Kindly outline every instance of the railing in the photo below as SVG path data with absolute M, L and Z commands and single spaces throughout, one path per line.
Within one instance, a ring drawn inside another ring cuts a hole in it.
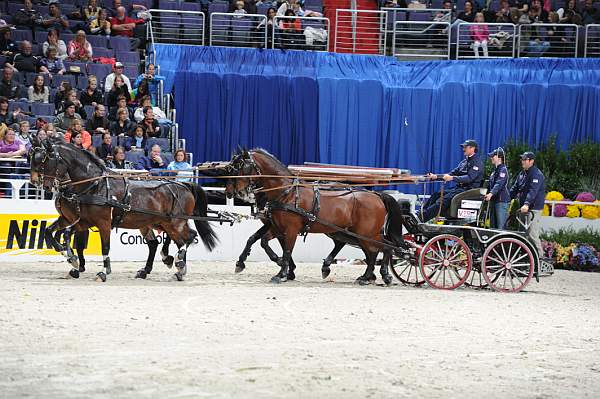
M 173 10 L 151 9 L 150 12 L 152 18 L 148 25 L 149 32 L 151 43 L 170 43 L 186 45 L 204 45 L 205 14 L 202 12 Z
M 555 206 L 558 205 L 565 205 L 570 206 L 568 205 L 589 206 L 600 206 L 600 202 L 586 202 L 572 201 L 568 201 L 562 200 L 564 201 L 545 201 L 545 204 L 550 206 L 550 216 L 554 215 Z
M 452 10 L 444 9 L 429 9 L 399 8 L 385 8 L 385 7 L 380 10 L 386 12 L 387 18 L 386 32 L 390 33 L 394 30 L 395 22 L 419 22 L 423 23 L 428 22 L 446 22 L 451 23 Z
M 337 9 L 336 14 L 334 52 L 374 54 L 385 55 L 386 45 L 386 37 L 387 13 L 383 11 L 363 10 Z
M 328 51 L 329 40 L 330 22 L 328 18 L 322 17 L 306 17 L 276 16 L 270 26 L 272 37 L 269 38 L 271 42 L 271 48 L 286 49 L 294 49 L 324 51 Z M 269 30 L 269 24 L 265 29 Z
M 549 24 L 541 24 L 519 25 L 519 35 L 517 56 L 520 58 L 529 57 L 577 57 L 578 37 L 578 26 L 573 24 Z
M 600 24 L 591 24 L 586 26 L 585 36 L 584 57 L 591 58 L 600 57 Z
M 267 30 L 260 29 L 259 25 L 267 25 L 267 19 L 265 15 L 251 14 L 213 13 L 210 16 L 210 27 L 209 44 L 212 46 L 235 47 L 249 47 L 268 48 Z
M 396 57 L 421 59 L 425 58 L 450 59 L 450 24 L 447 22 L 428 22 L 406 21 L 396 21 L 394 25 L 392 45 L 392 55 Z
M 489 58 L 514 58 L 515 54 L 516 32 L 516 26 L 509 23 L 459 23 L 456 36 L 456 59 Z M 487 40 L 475 40 L 479 36 L 486 37 L 485 30 L 487 27 Z
M 30 183 L 30 169 L 26 158 L 0 158 L 0 198 L 9 199 L 7 198 L 18 199 L 43 199 L 44 195 L 43 190 L 34 186 Z

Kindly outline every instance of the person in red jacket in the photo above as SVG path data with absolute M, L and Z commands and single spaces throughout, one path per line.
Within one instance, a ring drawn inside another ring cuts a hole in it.
M 110 20 L 112 32 L 116 36 L 130 37 L 131 47 L 132 50 L 136 50 L 140 46 L 141 42 L 139 38 L 134 37 L 134 31 L 136 24 L 141 24 L 145 21 L 141 19 L 134 19 L 127 16 L 125 8 L 121 6 L 117 8 L 117 15 Z
M 82 148 L 87 150 L 91 148 L 92 142 L 91 134 L 83 129 L 82 121 L 78 119 L 74 119 L 72 123 L 71 128 L 65 134 L 64 138 L 66 142 L 72 142 L 71 137 L 75 138 L 76 136 L 81 135 L 81 144 Z

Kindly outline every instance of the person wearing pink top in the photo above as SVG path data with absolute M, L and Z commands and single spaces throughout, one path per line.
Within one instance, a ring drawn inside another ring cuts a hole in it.
M 478 12 L 475 17 L 475 24 L 469 26 L 471 37 L 473 40 L 473 49 L 475 58 L 479 58 L 479 47 L 481 47 L 483 52 L 483 56 L 487 58 L 488 56 L 488 47 L 487 47 L 489 36 L 489 30 L 487 25 L 483 24 L 485 22 L 483 13 Z

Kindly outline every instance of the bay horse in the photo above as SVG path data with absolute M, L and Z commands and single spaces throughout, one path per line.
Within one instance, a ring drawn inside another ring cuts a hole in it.
M 201 239 L 207 249 L 212 252 L 217 242 L 217 236 L 208 221 L 193 219 L 198 233 L 189 227 L 187 217 L 205 217 L 207 213 L 206 194 L 198 184 L 161 180 L 131 180 L 111 172 L 98 157 L 88 151 L 82 150 L 59 138 L 47 138 L 38 146 L 34 146 L 30 152 L 31 182 L 37 185 L 41 183 L 46 190 L 55 187 L 69 175 L 72 198 L 79 208 L 77 225 L 79 230 L 97 226 L 100 234 L 104 271 L 97 274 L 97 281 L 105 281 L 111 272 L 110 259 L 110 233 L 112 227 L 141 230 L 158 229 L 165 231 L 176 244 L 179 250 L 175 258 L 175 264 L 177 271 L 174 276 L 180 282 L 186 273 L 186 256 L 187 248 L 199 233 Z M 144 267 L 138 274 L 149 271 Z
M 402 209 L 392 197 L 386 194 L 363 190 L 320 190 L 317 185 L 310 187 L 298 185 L 289 169 L 273 156 L 263 149 L 244 150 L 234 155 L 230 163 L 232 172 L 239 176 L 248 176 L 233 178 L 229 183 L 239 197 L 248 197 L 251 192 L 263 192 L 267 200 L 266 208 L 273 228 L 282 236 L 283 254 L 279 272 L 270 280 L 275 283 L 287 281 L 292 253 L 298 235 L 304 232 L 329 234 L 340 241 L 353 243 L 362 249 L 366 257 L 367 268 L 363 274 L 355 281 L 360 284 L 369 284 L 375 280 L 374 267 L 378 253 L 382 250 L 387 257 L 390 252 L 386 244 L 393 246 L 404 246 L 402 231 Z M 389 263 L 384 259 L 380 272 L 385 283 L 390 285 L 392 278 L 387 268 Z

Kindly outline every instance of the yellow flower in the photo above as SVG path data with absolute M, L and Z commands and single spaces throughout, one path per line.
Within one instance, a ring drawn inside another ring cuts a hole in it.
M 582 217 L 589 219 L 595 219 L 600 218 L 600 200 L 597 200 L 593 202 L 599 205 L 597 206 L 587 205 L 582 207 Z
M 544 205 L 543 211 L 542 212 L 542 216 L 550 216 L 550 207 L 548 205 Z
M 567 208 L 567 217 L 571 218 L 575 218 L 580 217 L 580 211 L 579 206 L 575 205 L 568 205 Z

